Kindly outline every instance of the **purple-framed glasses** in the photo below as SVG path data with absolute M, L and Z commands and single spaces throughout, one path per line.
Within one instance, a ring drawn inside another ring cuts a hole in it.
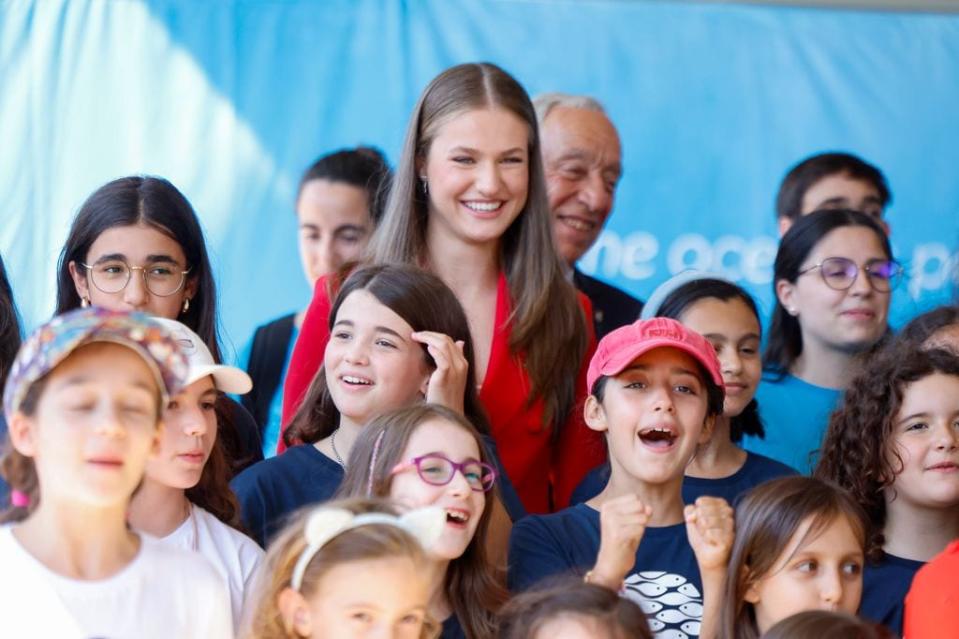
M 895 260 L 878 259 L 870 260 L 861 267 L 852 260 L 844 257 L 829 257 L 824 259 L 819 263 L 799 271 L 798 276 L 819 268 L 821 277 L 825 284 L 835 290 L 847 290 L 852 287 L 861 271 L 866 272 L 867 280 L 874 291 L 881 292 L 889 292 L 895 287 L 902 272 L 902 268 Z
M 460 464 L 439 453 L 429 453 L 398 464 L 391 470 L 391 475 L 415 468 L 420 478 L 425 482 L 432 485 L 441 486 L 449 484 L 453 479 L 457 470 L 463 475 L 471 489 L 478 492 L 486 492 L 493 488 L 497 474 L 496 469 L 490 465 L 476 460 L 468 459 Z

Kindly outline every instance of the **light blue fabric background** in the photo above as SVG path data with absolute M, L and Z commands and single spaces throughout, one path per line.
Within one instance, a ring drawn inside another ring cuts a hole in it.
M 221 293 L 221 317 L 227 350 L 239 350 L 256 324 L 305 305 L 309 294 L 295 251 L 294 189 L 300 173 L 319 153 L 358 143 L 378 144 L 395 162 L 410 110 L 424 85 L 443 68 L 463 61 L 490 60 L 513 72 L 533 94 L 550 90 L 590 93 L 605 103 L 623 138 L 625 173 L 608 230 L 581 266 L 643 297 L 670 274 L 692 265 L 722 271 L 746 284 L 770 307 L 770 268 L 775 249 L 773 199 L 780 178 L 797 159 L 814 152 L 839 148 L 857 153 L 884 168 L 895 196 L 889 215 L 895 247 L 910 274 L 894 301 L 897 319 L 952 297 L 959 232 L 959 15 L 835 11 L 671 2 L 560 0 L 324 0 L 125 0 L 9 0 L 0 6 L 0 243 L 27 329 L 49 316 L 53 308 L 56 259 L 70 221 L 85 197 L 100 184 L 127 173 L 152 173 L 169 177 L 193 202 L 208 235 Z

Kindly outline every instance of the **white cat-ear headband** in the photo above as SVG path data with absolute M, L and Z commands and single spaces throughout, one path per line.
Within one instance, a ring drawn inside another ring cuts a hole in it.
M 412 510 L 400 516 L 383 513 L 365 513 L 357 515 L 348 510 L 340 508 L 319 508 L 310 515 L 305 526 L 305 536 L 308 544 L 298 559 L 292 574 L 291 585 L 294 590 L 300 590 L 305 571 L 314 556 L 330 541 L 344 532 L 367 525 L 389 525 L 404 530 L 417 540 L 424 549 L 430 548 L 442 534 L 446 519 L 446 514 L 443 508 L 435 506 Z

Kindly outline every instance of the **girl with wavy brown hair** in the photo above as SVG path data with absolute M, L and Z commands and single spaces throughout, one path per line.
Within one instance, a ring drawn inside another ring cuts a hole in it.
M 831 417 L 816 475 L 831 480 L 846 488 L 868 512 L 871 528 L 869 539 L 870 561 L 865 564 L 862 615 L 902 633 L 903 601 L 916 571 L 959 535 L 959 356 L 940 349 L 924 350 L 908 339 L 896 341 L 871 359 L 847 390 L 842 404 Z
M 164 424 L 157 449 L 147 464 L 144 478 L 132 499 L 128 511 L 128 521 L 132 527 L 158 538 L 162 544 L 200 553 L 215 568 L 229 588 L 234 627 L 239 627 L 248 588 L 264 554 L 254 541 L 238 530 L 239 524 L 237 500 L 228 483 L 227 463 L 217 440 L 219 428 L 215 406 L 220 393 L 242 393 L 249 390 L 252 382 L 242 369 L 217 364 L 199 336 L 178 321 L 156 318 L 174 337 L 187 355 L 189 366 L 187 385 L 166 404 L 162 418 Z
M 496 614 L 507 597 L 502 570 L 490 561 L 487 550 L 494 504 L 498 491 L 497 471 L 481 434 L 471 422 L 461 414 L 444 406 L 426 403 L 383 414 L 365 427 L 354 446 L 338 496 L 388 498 L 408 508 L 435 506 L 445 510 L 446 520 L 442 533 L 429 551 L 431 586 L 431 597 L 428 609 L 430 616 L 442 622 L 442 639 L 493 639 L 496 635 Z
M 536 114 L 526 92 L 516 79 L 494 64 L 462 64 L 445 70 L 426 87 L 412 115 L 383 219 L 372 237 L 367 257 L 370 262 L 416 264 L 438 275 L 453 291 L 466 312 L 477 357 L 470 381 L 478 388 L 507 472 L 528 511 L 541 512 L 566 504 L 579 479 L 606 456 L 600 439 L 590 434 L 574 406 L 585 397 L 584 368 L 592 336 L 587 303 L 566 279 L 552 241 Z M 288 422 L 319 365 L 327 335 L 325 325 L 332 293 L 329 280 L 320 278 L 295 348 L 284 392 L 284 421 Z

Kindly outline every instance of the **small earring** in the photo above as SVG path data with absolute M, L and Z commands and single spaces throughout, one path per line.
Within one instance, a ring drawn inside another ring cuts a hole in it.
M 429 193 L 428 182 L 426 176 L 419 175 L 420 185 L 424 195 L 428 195 Z
M 81 297 L 81 306 L 82 308 L 86 308 L 90 306 L 90 302 L 88 298 L 86 297 Z
M 189 309 L 190 305 L 190 299 L 185 297 L 184 302 L 182 309 L 182 314 L 186 314 Z

